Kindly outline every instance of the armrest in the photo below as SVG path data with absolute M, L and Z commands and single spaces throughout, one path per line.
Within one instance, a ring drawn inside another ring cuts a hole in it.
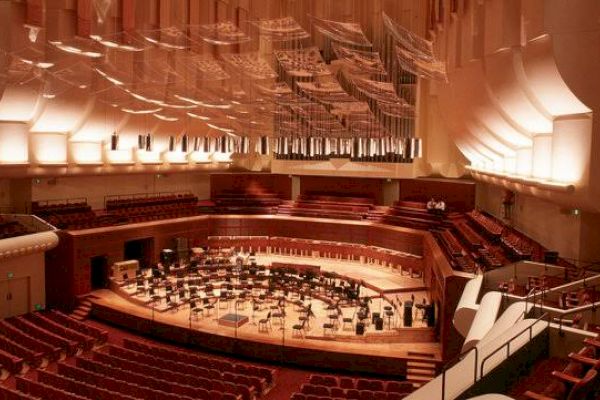
M 574 385 L 580 382 L 582 380 L 580 379 L 572 376 L 558 371 L 553 371 L 552 374 L 554 377 L 566 382 Z
M 587 338 L 583 340 L 585 344 L 600 348 L 600 341 L 594 338 Z
M 583 356 L 579 354 L 575 353 L 569 353 L 569 358 L 578 362 L 592 366 L 596 365 L 597 364 L 599 360 L 592 358 Z
M 539 400 L 556 400 L 554 399 L 535 392 L 530 391 L 526 391 L 524 394 L 524 396 L 532 399 Z

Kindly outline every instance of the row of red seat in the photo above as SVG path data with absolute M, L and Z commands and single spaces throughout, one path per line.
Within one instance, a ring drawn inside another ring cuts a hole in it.
M 394 392 L 403 393 L 414 391 L 414 387 L 412 383 L 404 381 L 398 381 L 374 379 L 356 378 L 340 376 L 312 374 L 309 378 L 309 383 L 313 385 L 317 385 L 335 388 L 364 390 Z
M 17 221 L 10 221 L 5 219 L 0 216 L 0 239 L 4 239 L 9 238 L 20 236 L 32 233 L 26 226 Z
M 328 375 L 312 374 L 309 379 L 309 383 L 302 384 L 300 392 L 292 395 L 291 400 L 314 400 L 337 399 L 368 400 L 397 400 L 402 399 L 414 391 L 414 387 L 412 383 L 403 381 L 390 381 L 375 379 L 370 379 L 343 377 Z
M 0 385 L 0 400 L 39 400 L 40 398 L 17 390 L 11 389 Z
M 125 359 L 111 354 L 95 351 L 93 353 L 93 360 L 125 370 L 145 375 L 149 377 L 166 380 L 183 385 L 187 385 L 204 389 L 210 391 L 214 391 L 233 394 L 235 399 L 242 399 L 242 394 L 240 391 L 244 392 L 243 388 L 238 385 L 231 383 L 209 379 L 199 376 L 187 374 L 166 368 L 162 368 L 152 365 L 138 362 L 130 359 Z M 247 387 L 245 392 L 247 396 L 251 393 Z M 245 400 L 249 397 L 244 397 Z
M 238 386 L 236 388 L 237 393 L 242 395 L 246 399 L 251 399 L 257 391 L 261 392 L 266 386 L 266 380 L 263 378 L 254 377 L 228 372 L 224 375 L 222 370 L 184 363 L 177 360 L 171 360 L 156 356 L 152 353 L 142 352 L 120 347 L 112 346 L 108 346 L 108 354 L 125 359 L 135 360 L 137 362 L 155 366 L 160 368 L 172 370 L 191 375 L 201 376 L 210 379 L 214 382 L 223 382 L 223 384 L 231 383 Z
M 500 238 L 505 228 L 503 224 L 487 215 L 477 210 L 473 210 L 465 214 L 483 230 L 489 238 L 494 240 Z
M 70 393 L 85 397 L 90 399 L 105 400 L 126 400 L 141 399 L 140 397 L 123 394 L 98 385 L 87 383 L 51 372 L 43 370 L 38 370 L 37 377 L 38 382 L 61 390 Z
M 106 333 L 87 326 L 59 312 L 50 312 L 48 313 L 33 313 L 7 319 L 0 321 L 0 363 L 8 371 L 14 374 L 22 371 L 24 362 L 35 368 L 40 366 L 45 358 L 49 361 L 58 360 L 62 352 L 69 354 L 74 354 L 80 349 L 90 349 L 96 343 L 100 343 L 106 337 Z M 91 337 L 90 333 L 96 335 Z
M 265 380 L 267 386 L 272 386 L 275 384 L 277 373 L 276 369 L 238 362 L 233 362 L 213 357 L 190 352 L 185 352 L 156 344 L 151 344 L 138 340 L 124 339 L 123 343 L 125 348 L 136 351 L 154 354 L 166 360 L 178 361 L 184 363 L 197 366 L 211 368 L 224 372 L 242 374 L 247 376 L 261 378 Z
M 374 207 L 374 203 L 372 199 L 364 197 L 351 197 L 340 195 L 326 194 L 313 194 L 309 193 L 298 196 L 296 201 L 281 205 L 278 210 L 278 214 L 287 215 L 320 218 L 359 220 L 366 218 L 370 210 Z
M 223 398 L 229 400 L 235 400 L 239 397 L 233 394 L 207 390 L 203 388 L 189 385 L 168 380 L 168 376 L 159 377 L 153 376 L 149 376 L 144 373 L 135 372 L 128 369 L 124 369 L 92 359 L 77 357 L 76 362 L 77 368 L 107 377 L 126 381 L 149 389 L 157 390 L 182 396 L 186 396 L 203 400 L 211 400 L 217 398 Z
M 454 228 L 460 236 L 465 244 L 471 251 L 475 251 L 483 246 L 484 240 L 465 220 L 461 219 L 457 219 L 452 222 Z
M 41 399 L 64 400 L 89 400 L 87 398 L 56 387 L 27 378 L 16 376 L 16 387 L 18 391 Z
M 276 213 L 277 208 L 282 202 L 279 194 L 265 189 L 255 189 L 249 188 L 245 190 L 224 190 L 210 198 L 215 204 L 214 212 L 221 214 L 272 214 Z
M 182 194 L 168 194 L 155 196 L 151 195 L 147 195 L 143 197 L 137 197 L 136 195 L 124 196 L 127 198 L 112 199 L 106 201 L 105 207 L 107 211 L 115 210 L 120 208 L 143 207 L 163 205 L 176 204 L 182 205 L 183 204 L 195 204 L 198 202 L 198 198 L 194 195 L 190 193 L 186 193 Z
M 303 384 L 299 393 L 295 393 L 291 396 L 291 400 L 339 400 L 343 399 L 358 400 L 401 400 L 408 396 L 411 392 L 402 393 L 392 392 L 335 388 L 330 388 L 322 386 L 318 386 L 307 384 Z
M 147 399 L 166 400 L 192 399 L 197 397 L 186 396 L 179 393 L 173 393 L 158 389 L 150 388 L 146 386 L 142 386 L 135 383 L 126 381 L 123 377 L 110 377 L 103 374 L 94 372 L 87 370 L 61 362 L 58 365 L 58 373 L 59 375 L 87 385 L 96 385 L 112 392 L 137 398 Z
M 86 201 L 69 202 L 69 200 L 64 200 L 59 203 L 51 204 L 41 204 L 35 201 L 31 203 L 32 213 L 43 217 L 44 216 L 52 214 L 65 214 L 86 212 L 91 210 L 91 208 Z
M 569 353 L 569 362 L 561 372 L 556 370 L 552 372 L 552 379 L 540 393 L 529 390 L 524 393 L 525 397 L 535 399 L 559 399 L 576 400 L 589 398 L 592 393 L 598 389 L 599 380 L 598 371 L 600 368 L 600 341 L 588 338 L 584 340 L 584 346 L 576 353 Z M 538 377 L 537 381 L 547 381 L 547 376 L 542 377 Z

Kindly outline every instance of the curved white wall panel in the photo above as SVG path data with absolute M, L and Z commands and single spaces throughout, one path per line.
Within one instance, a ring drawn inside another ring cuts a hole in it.
M 31 135 L 31 143 L 34 162 L 44 165 L 61 165 L 67 163 L 67 135 L 63 133 L 36 133 Z
M 502 294 L 499 292 L 488 292 L 483 297 L 465 340 L 462 350 L 463 352 L 473 347 L 490 332 L 495 322 L 499 312 L 502 299 Z
M 454 314 L 453 324 L 459 333 L 464 337 L 466 337 L 479 306 L 477 302 L 483 281 L 483 274 L 480 274 L 467 282 L 464 289 Z

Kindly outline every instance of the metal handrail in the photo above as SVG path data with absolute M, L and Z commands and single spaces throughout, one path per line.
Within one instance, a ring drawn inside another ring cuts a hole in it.
M 566 311 L 562 310 L 559 312 L 560 316 L 559 318 L 558 316 L 559 322 L 559 333 L 562 333 L 563 319 L 567 316 L 575 313 L 582 312 L 590 310 L 595 311 L 595 310 L 599 305 L 600 307 L 600 301 L 599 301 L 588 304 L 587 304 L 567 310 Z
M 477 379 L 477 366 L 478 362 L 479 352 L 478 348 L 475 346 L 461 353 L 457 356 L 452 359 L 443 366 L 441 376 L 442 374 L 442 399 L 440 400 L 445 400 L 445 389 L 446 375 L 446 371 L 451 368 L 467 356 L 470 352 L 475 351 L 474 376 L 473 383 L 476 383 Z
M 497 353 L 505 347 L 507 348 L 507 360 L 510 355 L 510 344 L 512 341 L 526 332 L 529 331 L 529 342 L 531 342 L 533 335 L 533 328 L 539 321 L 548 316 L 548 313 L 544 313 L 537 319 L 526 328 L 522 330 L 508 340 L 502 345 L 486 356 L 482 361 L 480 369 L 480 378 L 483 377 L 483 373 L 485 364 L 488 359 Z M 549 319 L 548 321 L 547 321 L 549 326 Z

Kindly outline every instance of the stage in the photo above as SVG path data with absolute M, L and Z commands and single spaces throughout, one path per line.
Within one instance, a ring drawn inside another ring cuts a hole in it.
M 413 295 L 416 304 L 430 301 L 421 278 L 406 276 L 390 268 L 347 261 L 307 257 L 259 255 L 256 262 L 267 265 L 272 262 L 293 263 L 319 266 L 322 272 L 334 271 L 338 274 L 362 281 L 361 296 L 371 297 L 371 312 L 381 314 L 384 326 L 377 327 L 373 320 L 364 321 L 366 325 L 364 334 L 357 334 L 354 324 L 343 320 L 355 320 L 356 307 L 340 307 L 338 318 L 331 318 L 333 311 L 326 300 L 316 297 L 304 299 L 303 306 L 311 304 L 314 315 L 300 329 L 302 314 L 298 296 L 290 292 L 285 299 L 285 317 L 276 317 L 277 307 L 270 303 L 264 304 L 258 311 L 251 302 L 219 301 L 213 302 L 214 308 L 197 313 L 191 312 L 188 304 L 168 308 L 164 301 L 157 305 L 140 296 L 131 295 L 136 290 L 113 286 L 113 290 L 101 290 L 94 292 L 93 313 L 96 317 L 137 331 L 184 344 L 189 344 L 207 349 L 272 361 L 344 370 L 381 373 L 381 366 L 385 365 L 385 371 L 391 375 L 406 376 L 406 361 L 423 359 L 419 355 L 427 354 L 430 361 L 441 360 L 441 346 L 435 339 L 435 330 L 426 326 L 422 309 L 412 307 L 413 325 L 404 327 L 402 307 L 395 309 L 392 316 L 385 314 L 385 306 L 398 301 L 407 302 Z M 333 323 L 336 329 L 324 329 L 328 323 Z M 270 313 L 272 317 L 264 323 Z

